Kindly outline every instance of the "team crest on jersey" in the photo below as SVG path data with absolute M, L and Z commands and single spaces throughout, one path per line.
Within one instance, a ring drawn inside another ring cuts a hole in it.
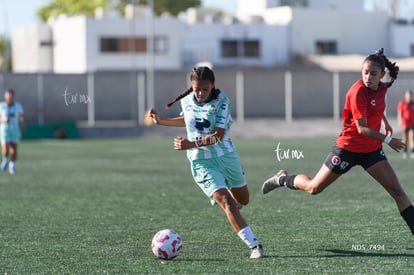
M 338 166 L 342 161 L 340 157 L 338 156 L 333 156 L 331 160 L 331 162 L 334 166 Z
M 209 112 L 207 113 L 214 114 L 216 112 L 216 108 L 215 105 L 211 105 L 209 106 L 207 111 Z

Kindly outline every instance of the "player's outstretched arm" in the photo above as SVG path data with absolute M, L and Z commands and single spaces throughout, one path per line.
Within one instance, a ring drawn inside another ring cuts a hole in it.
M 150 109 L 147 115 L 153 119 L 154 124 L 165 126 L 176 127 L 185 127 L 185 125 L 184 116 L 174 117 L 176 118 L 171 118 L 161 119 L 158 113 L 155 109 Z
M 376 139 L 387 144 L 393 149 L 398 152 L 406 147 L 406 144 L 401 141 L 400 139 L 394 138 L 391 137 L 390 132 L 392 135 L 392 129 L 390 129 L 390 126 L 387 120 L 383 118 L 383 124 L 385 121 L 388 125 L 389 126 L 383 125 L 387 128 L 386 131 L 387 134 L 383 134 L 369 127 L 368 128 L 367 120 L 368 119 L 364 118 L 356 120 L 357 127 L 358 131 L 359 134 L 370 137 L 374 139 Z

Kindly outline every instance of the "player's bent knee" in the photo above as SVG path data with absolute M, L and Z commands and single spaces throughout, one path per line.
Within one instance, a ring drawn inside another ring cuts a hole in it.
M 307 191 L 308 193 L 312 195 L 316 195 L 322 192 L 323 190 L 322 188 L 311 186 Z
M 245 206 L 249 204 L 249 198 L 248 197 L 246 198 L 245 198 L 239 200 L 238 198 L 237 202 L 242 205 Z

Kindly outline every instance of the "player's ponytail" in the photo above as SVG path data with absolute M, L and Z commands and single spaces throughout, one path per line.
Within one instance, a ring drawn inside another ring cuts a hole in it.
M 206 80 L 211 81 L 214 85 L 215 81 L 215 79 L 214 72 L 209 68 L 204 66 L 202 67 L 193 68 L 190 75 L 190 81 L 196 80 L 198 81 L 202 80 Z M 166 105 L 166 109 L 170 108 L 173 104 L 185 97 L 193 91 L 192 87 L 190 87 L 183 92 L 175 98 L 175 100 L 167 104 Z M 218 89 L 213 88 L 213 93 L 212 95 L 215 99 L 220 92 Z
M 395 65 L 397 64 L 394 62 L 393 64 L 384 54 L 384 49 L 382 48 L 378 50 L 373 54 L 369 55 L 365 60 L 366 61 L 371 61 L 376 63 L 380 66 L 383 71 L 384 71 L 386 67 L 388 69 L 388 73 L 391 78 L 391 81 L 387 83 L 387 87 L 391 87 L 393 83 L 397 78 L 399 71 L 399 67 Z
M 175 103 L 185 97 L 193 91 L 192 87 L 189 88 L 184 91 L 179 95 L 175 98 L 175 100 L 165 105 L 166 109 L 168 109 Z

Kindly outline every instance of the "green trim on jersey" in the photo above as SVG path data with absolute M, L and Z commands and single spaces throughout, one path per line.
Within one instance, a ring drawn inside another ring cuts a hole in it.
M 217 99 L 213 99 L 209 102 L 201 104 L 197 102 L 193 92 L 181 100 L 182 111 L 182 115 L 184 115 L 187 133 L 187 137 L 190 141 L 194 141 L 197 139 L 214 133 L 216 128 L 221 128 L 225 129 L 225 133 L 223 139 L 214 145 L 204 146 L 187 150 L 187 156 L 189 160 L 204 159 L 209 159 L 219 157 L 232 152 L 236 151 L 234 144 L 228 136 L 229 129 L 232 123 L 231 110 L 231 104 L 229 99 L 222 91 L 217 95 Z

